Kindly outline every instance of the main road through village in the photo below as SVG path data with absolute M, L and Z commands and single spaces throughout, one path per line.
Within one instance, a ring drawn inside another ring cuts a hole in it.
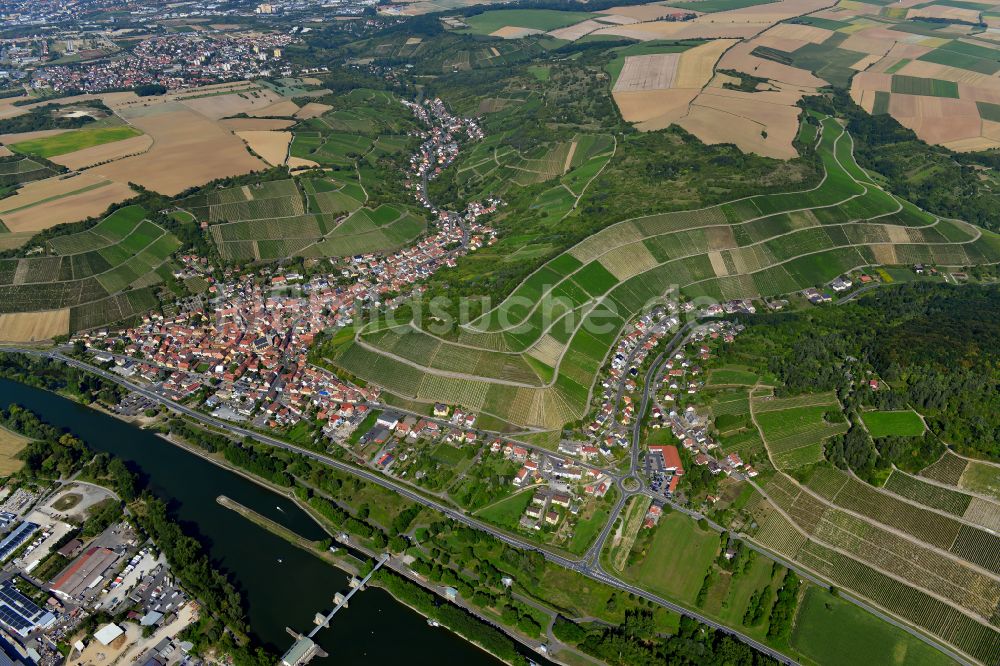
M 783 664 L 797 666 L 797 662 L 784 654 L 734 629 L 610 575 L 585 559 L 572 559 L 551 551 L 529 541 L 507 533 L 417 492 L 402 484 L 369 470 L 361 468 L 265 434 L 226 422 L 176 402 L 154 389 L 134 383 L 125 378 L 55 350 L 51 351 L 24 348 L 6 347 L 1 350 L 52 359 L 94 374 L 123 386 L 133 392 L 165 406 L 175 412 L 205 424 L 240 437 L 248 437 L 260 443 L 293 452 L 393 491 L 410 500 L 435 510 L 453 520 L 488 533 L 506 544 L 517 548 L 539 552 L 549 561 L 620 590 L 651 601 L 675 612 L 692 618 L 717 630 L 733 636 L 763 653 L 767 654 Z M 604 539 L 609 530 L 605 528 Z

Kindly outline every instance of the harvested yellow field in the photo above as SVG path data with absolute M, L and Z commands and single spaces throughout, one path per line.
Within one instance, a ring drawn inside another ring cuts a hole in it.
M 243 174 L 266 167 L 265 163 L 247 153 L 241 139 L 219 124 L 179 103 L 170 102 L 147 108 L 131 108 L 120 112 L 131 124 L 154 138 L 154 144 L 147 152 L 93 168 L 89 171 L 121 183 L 134 182 L 166 195 L 173 196 L 190 187 L 203 184 L 213 179 Z
M 640 22 L 637 19 L 627 16 L 615 14 L 604 14 L 599 18 L 599 22 L 607 24 L 624 25 Z
M 596 20 L 586 20 L 579 23 L 554 30 L 547 33 L 550 37 L 571 41 L 575 41 L 605 26 Z
M 626 57 L 623 67 L 613 89 L 614 92 L 618 92 L 638 90 L 663 90 L 672 88 L 681 53 L 666 53 Z
M 137 154 L 143 153 L 152 146 L 152 138 L 147 135 L 141 135 L 76 151 L 71 153 L 52 157 L 51 161 L 64 166 L 72 170 L 79 170 L 95 165 Z
M 27 232 L 11 233 L 0 233 L 0 251 L 4 251 L 14 249 L 20 247 L 29 241 L 35 234 L 32 230 Z
M 287 131 L 242 131 L 235 134 L 245 141 L 253 151 L 272 166 L 285 165 L 288 154 L 288 149 L 292 139 L 292 133 Z
M 882 56 L 875 54 L 870 54 L 863 57 L 855 63 L 851 65 L 851 69 L 858 71 L 863 71 L 880 60 L 881 60 Z
M 295 103 L 290 100 L 283 100 L 246 113 L 251 116 L 256 117 L 293 117 L 298 112 L 299 108 Z
M 410 37 L 405 41 L 405 45 L 414 45 L 422 43 L 422 38 L 418 37 Z M 319 80 L 313 79 L 319 84 Z
M 42 230 L 61 223 L 81 220 L 104 212 L 108 206 L 136 195 L 126 184 L 114 182 L 89 172 L 74 177 L 64 178 L 54 177 L 29 183 L 20 188 L 13 196 L 0 200 L 0 220 L 13 232 L 29 232 Z
M 0 428 L 0 476 L 8 476 L 18 471 L 23 467 L 24 461 L 18 459 L 17 456 L 31 440 L 28 438 L 5 428 Z
M 715 65 L 722 53 L 733 44 L 733 40 L 716 40 L 698 46 L 678 54 L 659 54 L 627 57 L 612 94 L 624 119 L 633 123 L 641 130 L 655 130 L 664 128 L 677 121 L 686 111 L 689 104 L 712 78 Z
M 761 35 L 793 40 L 816 44 L 820 44 L 824 42 L 834 33 L 829 30 L 813 26 L 787 23 L 783 23 L 773 27 Z
M 690 103 L 698 94 L 698 89 L 670 89 L 672 90 L 642 91 L 614 93 L 614 99 L 624 120 L 635 124 L 638 129 L 651 131 L 665 128 L 679 119 L 687 110 Z
M 662 21 L 630 25 L 610 26 L 596 31 L 591 34 L 617 36 L 644 41 L 664 39 L 697 39 L 742 38 L 752 37 L 762 30 L 762 26 L 755 24 L 736 25 L 727 23 L 700 22 L 696 19 L 691 21 L 681 22 L 668 22 Z
M 235 132 L 242 131 L 251 131 L 282 130 L 287 129 L 294 125 L 295 121 L 290 119 L 264 118 L 230 118 L 219 121 L 219 124 Z
M 826 85 L 827 82 L 815 76 L 809 71 L 758 57 L 750 54 L 757 45 L 756 40 L 738 43 L 727 51 L 719 61 L 718 69 L 731 69 L 764 78 L 806 88 L 816 88 Z
M 321 166 L 318 163 L 308 159 L 291 156 L 287 160 L 287 166 L 292 170 L 313 168 Z
M 874 37 L 869 37 L 864 32 L 854 34 L 848 37 L 839 47 L 843 49 L 868 54 L 885 55 L 893 45 L 894 43 Z
M 68 307 L 63 309 L 37 312 L 29 312 L 9 313 L 0 315 L 0 341 L 7 342 L 29 342 L 49 340 L 58 335 L 65 335 L 69 333 L 69 323 L 70 311 Z
M 789 97 L 783 93 L 747 92 L 711 88 L 699 95 L 692 103 L 688 114 L 677 123 L 709 144 L 732 143 L 738 146 L 741 150 L 779 159 L 789 159 L 798 155 L 791 144 L 798 131 L 799 109 L 787 103 Z
M 7 157 L 12 155 L 13 154 L 7 146 L 0 145 L 0 157 Z
M 306 104 L 294 114 L 294 117 L 300 119 L 306 119 L 318 117 L 331 110 L 333 107 L 325 104 L 314 102 L 310 102 Z
M 672 87 L 679 88 L 700 88 L 707 84 L 712 77 L 715 65 L 725 51 L 735 43 L 734 41 L 720 39 L 703 44 L 681 53 L 678 65 L 678 69 Z
M 489 34 L 491 36 L 506 39 L 519 39 L 530 35 L 541 34 L 543 31 L 536 29 L 512 26 L 505 26 Z
M 660 4 L 652 3 L 653 4 L 618 6 L 603 10 L 597 12 L 611 16 L 624 17 L 641 22 L 655 21 L 661 18 L 677 13 L 678 10 L 667 7 Z

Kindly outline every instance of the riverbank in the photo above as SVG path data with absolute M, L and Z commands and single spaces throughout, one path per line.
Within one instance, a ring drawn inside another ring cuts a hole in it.
M 323 552 L 316 549 L 315 544 L 277 523 L 244 506 L 224 496 L 220 496 L 217 501 L 221 505 L 239 514 L 248 520 L 316 556 L 325 562 L 355 576 L 360 576 L 360 567 L 348 564 L 342 558 L 326 557 Z M 384 565 L 400 577 L 439 597 L 446 603 L 451 603 L 439 590 L 412 574 L 399 558 L 391 557 Z M 398 594 L 376 577 L 369 581 L 368 586 L 381 588 L 391 595 L 398 603 L 406 606 L 428 620 L 437 620 Z M 475 616 L 477 620 L 489 625 L 532 650 L 537 652 L 537 646 L 517 636 L 511 634 L 465 605 L 453 604 L 457 607 Z M 442 623 L 441 625 L 498 660 L 513 666 L 514 662 L 503 658 L 477 641 Z M 358 550 L 375 560 L 379 555 L 363 547 L 351 544 L 350 548 Z M 555 661 L 563 666 L 568 666 L 561 662 Z

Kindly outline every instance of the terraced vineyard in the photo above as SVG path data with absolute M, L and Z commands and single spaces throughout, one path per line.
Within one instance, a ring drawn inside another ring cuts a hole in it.
M 397 248 L 413 240 L 425 231 L 426 225 L 422 215 L 404 206 L 382 205 L 374 209 L 363 208 L 368 197 L 365 189 L 355 180 L 319 177 L 264 182 L 254 185 L 220 190 L 184 200 L 179 204 L 202 221 L 210 224 L 210 231 L 222 257 L 232 261 L 265 261 L 294 256 L 322 257 L 347 256 Z
M 774 465 L 779 469 L 791 469 L 823 460 L 823 443 L 828 437 L 846 432 L 848 425 L 841 414 L 841 408 L 834 395 L 829 394 L 809 394 L 786 398 L 761 397 L 753 396 L 751 400 L 755 420 Z
M 814 469 L 805 488 L 779 472 L 762 486 L 765 497 L 748 505 L 753 521 L 750 531 L 752 538 L 771 550 L 796 561 L 856 595 L 860 596 L 946 641 L 982 663 L 995 663 L 1000 656 L 1000 571 L 996 566 L 996 537 L 989 532 L 947 516 L 914 505 L 873 488 L 834 468 L 821 466 Z M 903 489 L 907 481 L 896 481 L 896 489 Z M 953 497 L 949 506 L 958 509 Z M 924 488 L 927 498 L 934 492 Z
M 595 377 L 625 322 L 648 303 L 664 296 L 675 284 L 685 296 L 721 299 L 778 295 L 822 284 L 855 267 L 920 262 L 944 265 L 966 265 L 1000 261 L 1000 237 L 960 222 L 935 218 L 877 188 L 853 160 L 850 137 L 834 119 L 823 119 L 818 152 L 827 172 L 820 185 L 808 191 L 752 197 L 704 209 L 652 215 L 620 222 L 594 234 L 539 268 L 498 305 L 471 324 L 456 329 L 444 339 L 409 331 L 406 337 L 437 349 L 433 357 L 405 358 L 395 336 L 386 336 L 384 344 L 373 329 L 361 332 L 356 341 L 337 350 L 331 360 L 344 369 L 399 396 L 420 401 L 459 404 L 519 425 L 552 429 L 586 414 Z M 457 365 L 444 359 L 463 358 Z
M 167 279 L 172 269 L 167 260 L 180 245 L 176 237 L 145 218 L 146 213 L 140 206 L 129 206 L 116 211 L 90 229 L 74 234 L 54 237 L 47 243 L 51 254 L 0 261 L 0 313 L 52 311 L 69 308 L 70 331 L 74 331 L 115 322 L 149 310 L 159 304 L 152 287 Z

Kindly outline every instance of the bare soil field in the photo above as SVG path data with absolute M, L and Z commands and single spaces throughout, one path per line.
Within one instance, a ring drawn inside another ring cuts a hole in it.
M 270 107 L 284 99 L 266 87 L 251 91 L 182 100 L 184 105 L 201 114 L 212 119 L 218 119 L 243 113 L 252 114 L 253 111 L 258 111 Z
M 542 30 L 512 26 L 505 26 L 491 33 L 490 36 L 506 39 L 517 39 L 536 34 L 542 34 Z
M 235 132 L 244 131 L 265 131 L 270 130 L 274 131 L 287 129 L 295 124 L 294 120 L 263 118 L 230 118 L 221 120 L 220 119 L 219 124 Z
M 765 34 L 770 36 L 791 39 L 816 44 L 820 44 L 826 41 L 833 33 L 832 31 L 814 26 L 793 24 L 779 24 L 768 30 Z
M 282 100 L 266 106 L 252 110 L 247 112 L 248 115 L 255 117 L 293 117 L 300 109 L 292 100 Z
M 910 9 L 907 13 L 907 18 L 910 19 L 920 17 L 964 21 L 971 23 L 978 23 L 980 12 L 976 10 L 956 7 L 950 7 L 943 5 L 929 5 L 929 6 Z
M 981 120 L 974 100 L 892 94 L 890 98 L 889 111 L 901 124 L 911 129 L 924 141 L 941 144 L 975 138 L 981 136 Z
M 867 69 L 872 65 L 880 61 L 882 57 L 874 53 L 863 57 L 855 63 L 851 65 L 851 69 L 858 71 L 863 71 Z
M 0 157 L 7 157 L 13 154 L 7 146 L 0 145 Z
M 710 22 L 700 23 L 696 19 L 688 22 L 660 22 L 640 23 L 632 25 L 610 26 L 596 31 L 592 34 L 601 35 L 619 36 L 642 41 L 647 41 L 663 39 L 686 39 L 745 38 L 752 37 L 761 31 L 763 27 L 756 24 L 735 25 L 726 23 L 718 24 Z
M 865 54 L 885 55 L 893 45 L 895 43 L 876 37 L 869 37 L 864 31 L 850 35 L 839 47 L 840 48 Z
M 287 131 L 243 131 L 235 133 L 248 144 L 253 151 L 271 165 L 276 166 L 285 164 L 288 154 L 288 148 L 292 139 L 292 133 Z
M 69 333 L 69 322 L 70 312 L 69 307 L 65 309 L 37 312 L 25 312 L 0 314 L 0 341 L 7 342 L 29 342 L 49 340 L 58 335 L 65 335 Z M 0 444 L 2 444 L 2 433 L 0 433 Z M 0 449 L 0 459 L 4 454 Z
M 121 183 L 134 182 L 167 195 L 175 195 L 189 187 L 202 184 L 212 179 L 242 174 L 265 168 L 265 163 L 249 154 L 240 139 L 219 124 L 178 103 L 166 103 L 154 108 L 122 110 L 122 115 L 136 127 L 153 137 L 155 143 L 146 153 L 96 167 L 91 171 Z
M 314 118 L 322 115 L 333 108 L 332 106 L 315 102 L 309 102 L 297 111 L 294 115 L 295 118 L 304 119 Z
M 72 170 L 78 170 L 113 160 L 143 153 L 151 147 L 153 143 L 152 138 L 146 134 L 122 140 L 87 148 L 70 153 L 52 157 L 51 161 L 64 166 Z

